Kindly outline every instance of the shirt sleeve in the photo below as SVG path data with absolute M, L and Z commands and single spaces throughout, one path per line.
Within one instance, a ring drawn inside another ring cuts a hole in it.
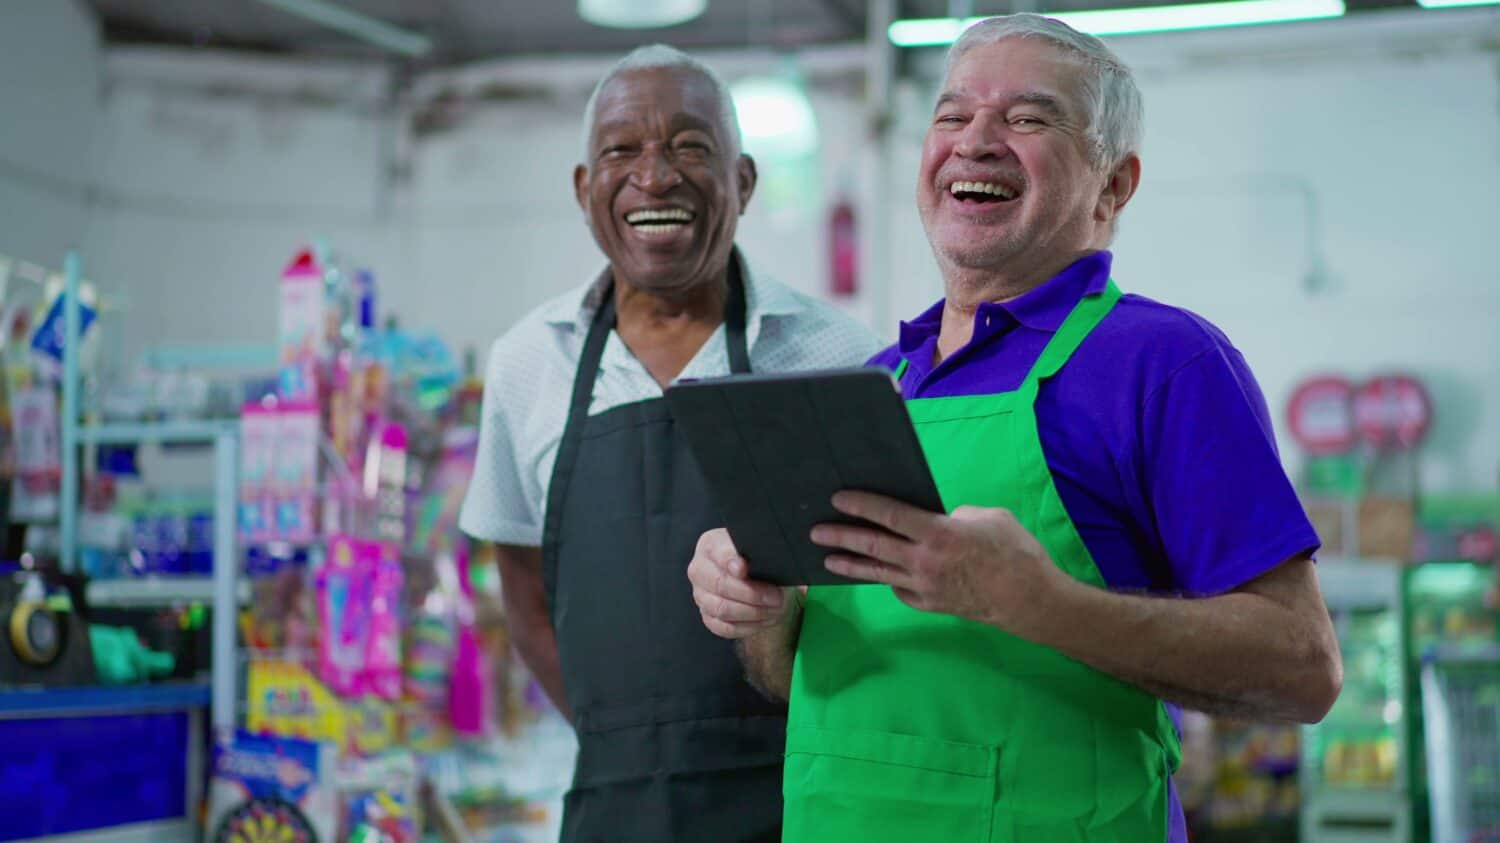
M 505 338 L 501 338 L 492 347 L 487 364 L 481 414 L 480 432 L 474 472 L 460 513 L 459 524 L 461 530 L 474 538 L 499 543 L 539 547 L 542 537 L 542 505 L 539 488 L 533 488 L 522 468 L 523 461 L 517 451 L 519 417 L 513 411 L 516 406 L 530 403 L 523 394 L 527 382 L 514 371 L 516 361 L 510 359 Z
M 1142 455 L 1146 493 L 1152 505 L 1161 544 L 1177 588 L 1191 595 L 1214 595 L 1235 589 L 1293 557 L 1315 551 L 1321 544 L 1281 463 L 1265 399 L 1240 353 L 1226 344 L 1216 344 L 1177 368 L 1146 400 L 1142 420 Z

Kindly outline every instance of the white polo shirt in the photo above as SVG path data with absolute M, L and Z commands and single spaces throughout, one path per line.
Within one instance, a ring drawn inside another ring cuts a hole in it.
M 543 303 L 493 343 L 487 362 L 479 445 L 475 469 L 460 516 L 459 527 L 474 538 L 507 544 L 541 546 L 544 510 L 554 463 L 564 427 L 579 358 L 607 276 Z M 834 307 L 754 273 L 743 263 L 746 297 L 746 338 L 752 372 L 775 372 L 863 365 L 882 345 L 870 331 Z M 589 412 L 592 416 L 624 404 L 663 397 L 663 390 L 613 330 L 604 347 Z M 725 328 L 721 324 L 679 375 L 678 380 L 729 375 Z

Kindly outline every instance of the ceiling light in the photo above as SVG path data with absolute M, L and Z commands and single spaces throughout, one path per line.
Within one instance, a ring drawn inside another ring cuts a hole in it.
M 679 24 L 697 17 L 705 10 L 707 0 L 578 0 L 578 14 L 583 20 L 599 26 L 626 29 L 662 28 Z
M 1238 26 L 1335 17 L 1345 13 L 1344 0 L 1229 0 L 1218 2 L 1117 9 L 1048 13 L 1048 17 L 1055 18 L 1083 32 L 1098 36 Z M 946 18 L 897 20 L 888 27 L 888 36 L 894 45 L 904 47 L 929 46 L 951 44 L 965 29 L 985 18 L 975 17 L 966 19 Z M 1431 0 L 1435 2 L 1476 2 L 1476 0 Z
M 1431 8 L 1465 7 L 1470 6 L 1490 5 L 1500 2 L 1500 0 L 1417 0 L 1422 7 Z
M 818 133 L 814 112 L 804 87 L 794 78 L 780 75 L 744 78 L 730 86 L 737 113 L 746 152 L 761 158 L 783 159 L 809 155 L 817 151 Z

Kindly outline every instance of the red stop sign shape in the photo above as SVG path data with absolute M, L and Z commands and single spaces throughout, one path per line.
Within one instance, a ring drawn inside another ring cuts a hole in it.
M 1387 375 L 1373 378 L 1356 389 L 1353 401 L 1354 419 L 1360 438 L 1371 445 L 1381 448 L 1411 448 L 1419 442 L 1428 430 L 1432 417 L 1431 404 L 1426 389 L 1414 378 L 1403 375 Z
M 1316 456 L 1337 453 L 1349 450 L 1355 445 L 1356 437 L 1352 408 L 1353 387 L 1347 379 L 1337 376 L 1319 376 L 1304 381 L 1294 390 L 1288 405 L 1288 421 L 1290 431 L 1295 441 L 1310 454 Z

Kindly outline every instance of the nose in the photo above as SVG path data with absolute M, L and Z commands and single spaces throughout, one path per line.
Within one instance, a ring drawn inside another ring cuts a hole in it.
M 1009 152 L 1005 137 L 1005 122 L 1003 116 L 985 109 L 982 109 L 975 113 L 964 127 L 955 146 L 955 151 L 959 156 L 970 159 L 982 159 L 988 157 L 1000 157 Z
M 657 194 L 663 193 L 682 183 L 682 177 L 671 160 L 669 151 L 657 144 L 648 144 L 638 157 L 630 175 L 632 184 L 646 193 Z

